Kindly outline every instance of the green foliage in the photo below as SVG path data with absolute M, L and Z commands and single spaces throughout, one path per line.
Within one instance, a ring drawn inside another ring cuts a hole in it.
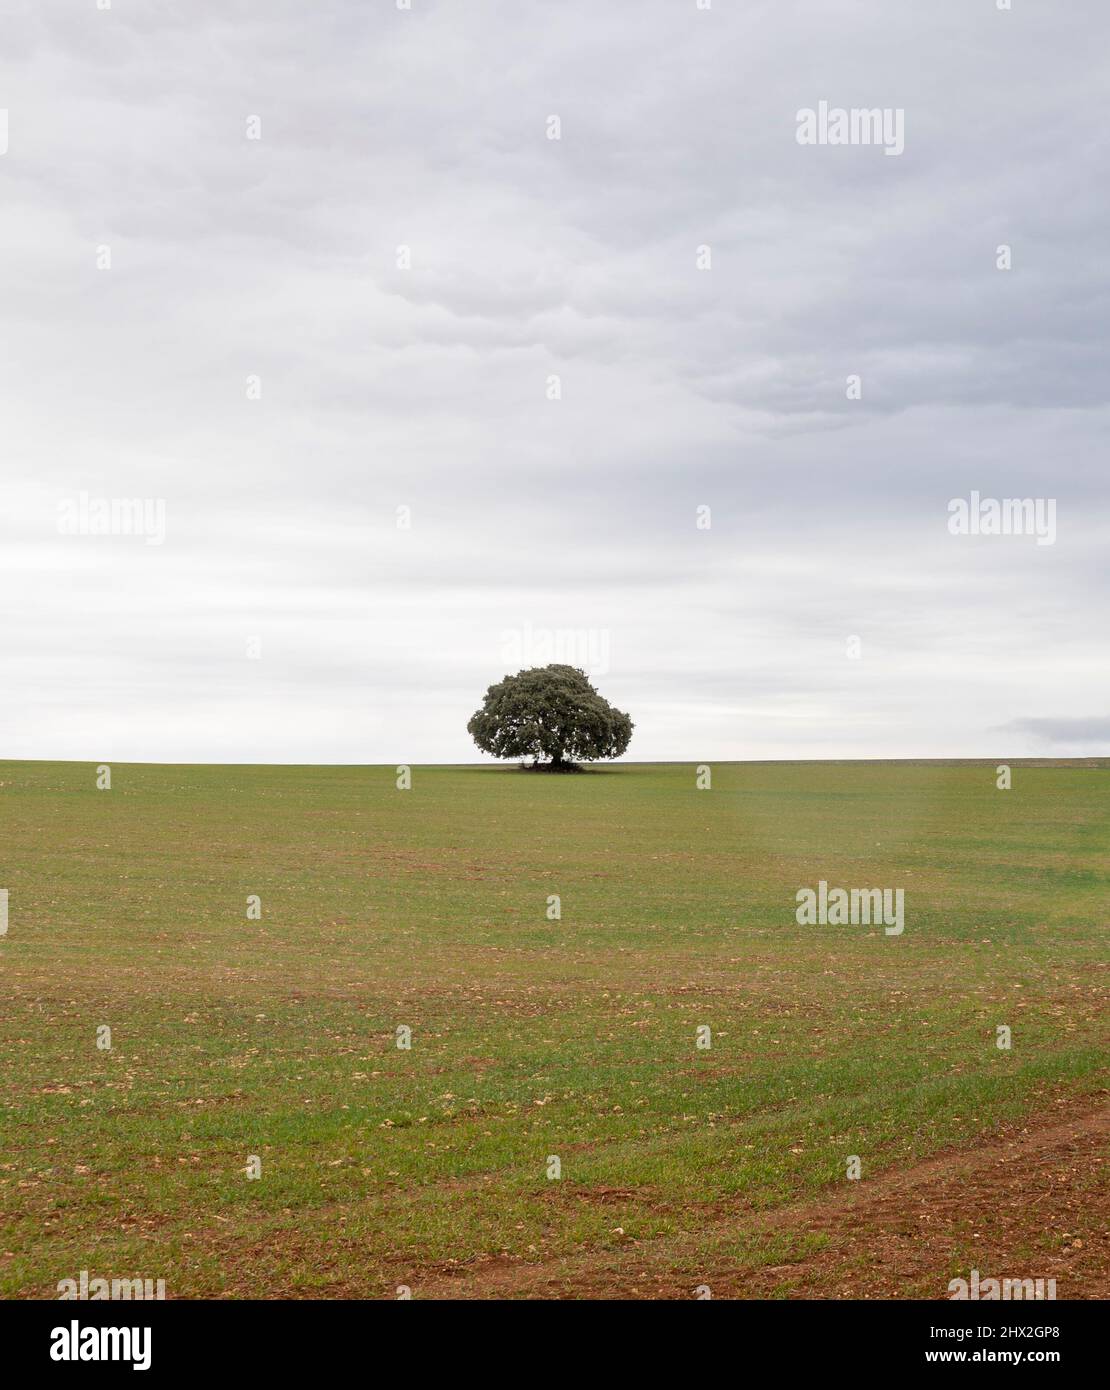
M 554 664 L 521 671 L 489 687 L 480 710 L 472 716 L 467 727 L 479 749 L 500 758 L 533 758 L 554 768 L 567 767 L 577 761 L 618 758 L 627 749 L 634 725 L 628 715 L 612 707 L 595 689 L 582 670 L 566 665 Z

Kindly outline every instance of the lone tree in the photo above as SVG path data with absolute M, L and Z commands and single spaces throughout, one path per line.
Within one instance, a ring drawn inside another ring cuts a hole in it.
M 537 767 L 553 771 L 573 771 L 577 760 L 615 759 L 626 751 L 634 727 L 629 715 L 613 708 L 594 688 L 582 670 L 566 665 L 556 664 L 524 670 L 489 687 L 482 705 L 466 726 L 479 748 L 499 758 L 535 758 Z

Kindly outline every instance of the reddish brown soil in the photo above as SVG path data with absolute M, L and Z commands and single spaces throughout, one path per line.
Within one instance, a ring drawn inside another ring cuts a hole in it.
M 698 1286 L 708 1286 L 713 1298 L 869 1298 L 948 1297 L 948 1281 L 978 1267 L 981 1277 L 1056 1279 L 1058 1298 L 1110 1298 L 1110 1187 L 1106 1182 L 1110 1113 L 1104 1102 L 1093 1110 L 1089 1098 L 1083 1107 L 1064 1103 L 1038 1121 L 1012 1127 L 977 1147 L 946 1152 L 907 1169 L 835 1188 L 814 1200 L 762 1214 L 716 1214 L 689 1236 L 640 1242 L 610 1254 L 541 1263 L 489 1260 L 413 1282 L 414 1297 L 426 1298 L 694 1298 Z M 800 1253 L 788 1263 L 734 1262 L 698 1251 L 727 1248 L 730 1234 L 749 1243 L 753 1235 L 796 1246 Z M 803 1253 L 815 1238 L 828 1240 L 822 1248 Z

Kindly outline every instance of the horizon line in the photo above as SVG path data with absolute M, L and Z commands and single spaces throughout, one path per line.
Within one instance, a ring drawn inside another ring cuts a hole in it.
M 1032 764 L 1041 763 L 1110 764 L 1110 753 L 1104 754 L 1050 755 L 1005 755 L 941 756 L 793 758 L 715 758 L 711 756 L 671 759 L 599 760 L 578 764 L 585 772 L 594 767 L 696 766 L 702 763 L 738 766 L 772 764 L 836 765 L 884 763 L 922 764 L 985 763 Z M 483 760 L 468 762 L 421 762 L 405 760 L 382 762 L 326 761 L 196 761 L 101 758 L 20 758 L 0 757 L 0 765 L 49 764 L 83 766 L 89 764 L 111 764 L 141 767 L 277 767 L 396 768 L 402 766 L 432 768 L 477 768 L 506 771 L 521 770 L 520 760 Z

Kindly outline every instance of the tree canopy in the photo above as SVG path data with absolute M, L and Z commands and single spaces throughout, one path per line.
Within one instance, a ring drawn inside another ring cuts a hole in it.
M 534 758 L 538 764 L 557 770 L 571 769 L 576 762 L 619 757 L 627 749 L 634 725 L 629 715 L 614 708 L 596 690 L 583 671 L 567 665 L 555 664 L 521 671 L 489 687 L 481 707 L 466 725 L 478 748 L 499 758 Z

